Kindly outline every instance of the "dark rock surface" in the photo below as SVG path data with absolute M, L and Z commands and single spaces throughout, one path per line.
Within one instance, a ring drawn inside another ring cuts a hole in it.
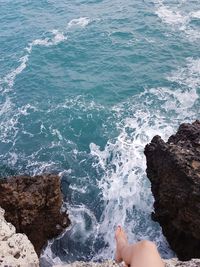
M 176 252 L 180 260 L 187 260 L 200 257 L 200 121 L 196 121 L 191 124 L 182 124 L 179 128 L 177 133 L 169 138 L 168 142 L 165 143 L 159 136 L 155 136 L 150 143 L 145 148 L 145 153 L 147 160 L 147 175 L 151 182 L 152 190 L 155 200 L 154 207 L 155 211 L 153 215 L 154 219 L 159 222 L 168 241 L 172 249 Z
M 69 220 L 67 214 L 63 213 L 60 213 L 62 202 L 62 196 L 60 188 L 60 178 L 55 175 L 44 175 L 35 177 L 23 176 L 18 176 L 0 180 L 0 206 L 6 210 L 5 217 L 7 221 L 12 223 L 16 228 L 16 232 L 25 233 L 34 246 L 35 250 L 39 256 L 42 248 L 48 240 L 60 234 L 69 224 Z

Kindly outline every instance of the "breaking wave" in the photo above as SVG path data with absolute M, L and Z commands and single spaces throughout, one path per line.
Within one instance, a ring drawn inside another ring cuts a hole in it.
M 115 248 L 114 239 L 114 230 L 119 223 L 126 229 L 131 242 L 135 242 L 143 239 L 155 240 L 161 253 L 164 258 L 170 258 L 175 254 L 170 250 L 159 225 L 151 220 L 151 213 L 153 209 L 153 198 L 151 192 L 150 185 L 145 172 L 146 166 L 145 157 L 143 151 L 146 144 L 151 140 L 153 136 L 159 134 L 165 141 L 173 133 L 182 121 L 191 121 L 196 119 L 197 110 L 195 105 L 199 100 L 197 92 L 200 80 L 199 65 L 199 59 L 188 58 L 184 67 L 180 68 L 166 77 L 169 82 L 178 84 L 179 89 L 173 90 L 173 88 L 167 87 L 146 89 L 143 93 L 139 94 L 120 104 L 113 106 L 112 112 L 116 122 L 116 127 L 119 134 L 116 138 L 109 139 L 104 148 L 94 143 L 90 143 L 90 154 L 86 158 L 92 158 L 92 164 L 90 168 L 94 169 L 99 175 L 97 181 L 97 185 L 99 192 L 97 197 L 103 206 L 100 218 L 95 215 L 95 208 L 85 206 L 77 207 L 76 205 L 66 206 L 70 210 L 70 214 L 72 221 L 72 229 L 66 231 L 64 236 L 52 243 L 44 253 L 43 258 L 49 258 L 49 252 L 54 251 L 52 262 L 59 263 L 58 259 L 64 262 L 70 262 L 76 260 L 87 260 L 91 259 L 97 261 L 104 259 L 113 257 Z M 70 240 L 70 244 L 75 241 L 75 247 L 79 247 L 74 256 L 68 245 L 62 257 L 57 250 L 55 254 L 55 246 L 59 246 L 65 240 Z M 84 187 L 84 181 L 79 188 L 77 184 L 72 186 L 70 190 L 77 193 L 81 199 L 87 199 L 92 188 Z M 82 244 L 86 244 L 89 249 L 90 253 L 84 253 L 86 247 Z M 92 221 L 88 229 L 87 220 Z M 112 119 L 111 118 L 106 122 L 109 124 Z M 76 234 L 79 238 L 76 242 Z M 99 243 L 104 245 L 97 247 Z

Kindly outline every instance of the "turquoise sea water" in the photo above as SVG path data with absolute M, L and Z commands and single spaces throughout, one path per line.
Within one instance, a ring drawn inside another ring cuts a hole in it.
M 68 208 L 72 224 L 71 228 L 60 237 L 50 242 L 43 254 L 42 266 L 50 266 L 54 263 L 69 262 L 79 259 L 88 260 L 100 260 L 113 257 L 114 247 L 114 239 L 113 232 L 116 225 L 121 224 L 126 228 L 132 242 L 146 238 L 156 242 L 163 257 L 170 257 L 172 254 L 158 224 L 151 220 L 151 213 L 153 209 L 153 199 L 150 188 L 150 184 L 145 173 L 146 164 L 143 152 L 145 146 L 155 134 L 159 134 L 166 140 L 177 128 L 181 122 L 190 122 L 200 117 L 199 95 L 200 91 L 200 0 L 187 1 L 183 0 L 125 0 L 82 0 L 66 1 L 44 0 L 40 1 L 0 0 L 0 175 L 24 174 L 57 173 L 61 176 L 63 192 L 65 196 L 64 208 Z

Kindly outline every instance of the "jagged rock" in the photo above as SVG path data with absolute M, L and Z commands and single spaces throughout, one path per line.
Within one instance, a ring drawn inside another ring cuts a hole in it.
M 33 246 L 25 234 L 16 234 L 15 227 L 10 223 L 6 222 L 5 218 L 4 217 L 4 211 L 0 206 L 0 266 L 13 266 L 25 267 L 30 266 L 35 267 L 39 267 L 39 260 Z
M 155 136 L 145 149 L 145 153 L 147 160 L 147 175 L 151 182 L 152 190 L 155 200 L 154 206 L 155 212 L 152 217 L 161 224 L 163 231 L 171 247 L 176 253 L 179 259 L 183 260 L 187 260 L 200 257 L 200 121 L 196 121 L 191 124 L 182 124 L 179 128 L 177 133 L 169 138 L 168 142 L 164 142 L 159 136 Z
M 63 230 L 63 229 L 69 225 L 69 221 L 68 216 L 64 213 L 60 213 L 62 202 L 62 196 L 60 188 L 60 178 L 55 175 L 44 175 L 35 177 L 23 176 L 13 177 L 6 179 L 0 180 L 0 206 L 5 209 L 5 217 L 7 221 L 12 223 L 16 228 L 16 232 L 25 233 L 33 244 L 38 256 L 40 253 L 42 248 L 48 240 L 60 234 Z
M 124 264 L 118 264 L 113 261 L 109 260 L 111 261 L 106 261 L 101 263 L 87 262 L 75 262 L 70 264 L 60 265 L 56 265 L 53 267 L 122 267 L 122 266 L 124 267 Z M 200 265 L 200 259 L 192 259 L 194 260 L 184 262 L 180 261 L 179 260 L 174 258 L 175 259 L 165 260 L 164 259 L 165 267 L 199 267 Z

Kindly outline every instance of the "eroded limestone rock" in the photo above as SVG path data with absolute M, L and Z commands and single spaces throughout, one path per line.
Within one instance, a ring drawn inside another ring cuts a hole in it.
M 25 267 L 29 266 L 32 267 L 39 267 L 39 261 L 36 253 L 33 246 L 25 234 L 16 234 L 15 227 L 11 224 L 7 222 L 6 221 L 4 217 L 4 211 L 0 206 L 0 266 Z

